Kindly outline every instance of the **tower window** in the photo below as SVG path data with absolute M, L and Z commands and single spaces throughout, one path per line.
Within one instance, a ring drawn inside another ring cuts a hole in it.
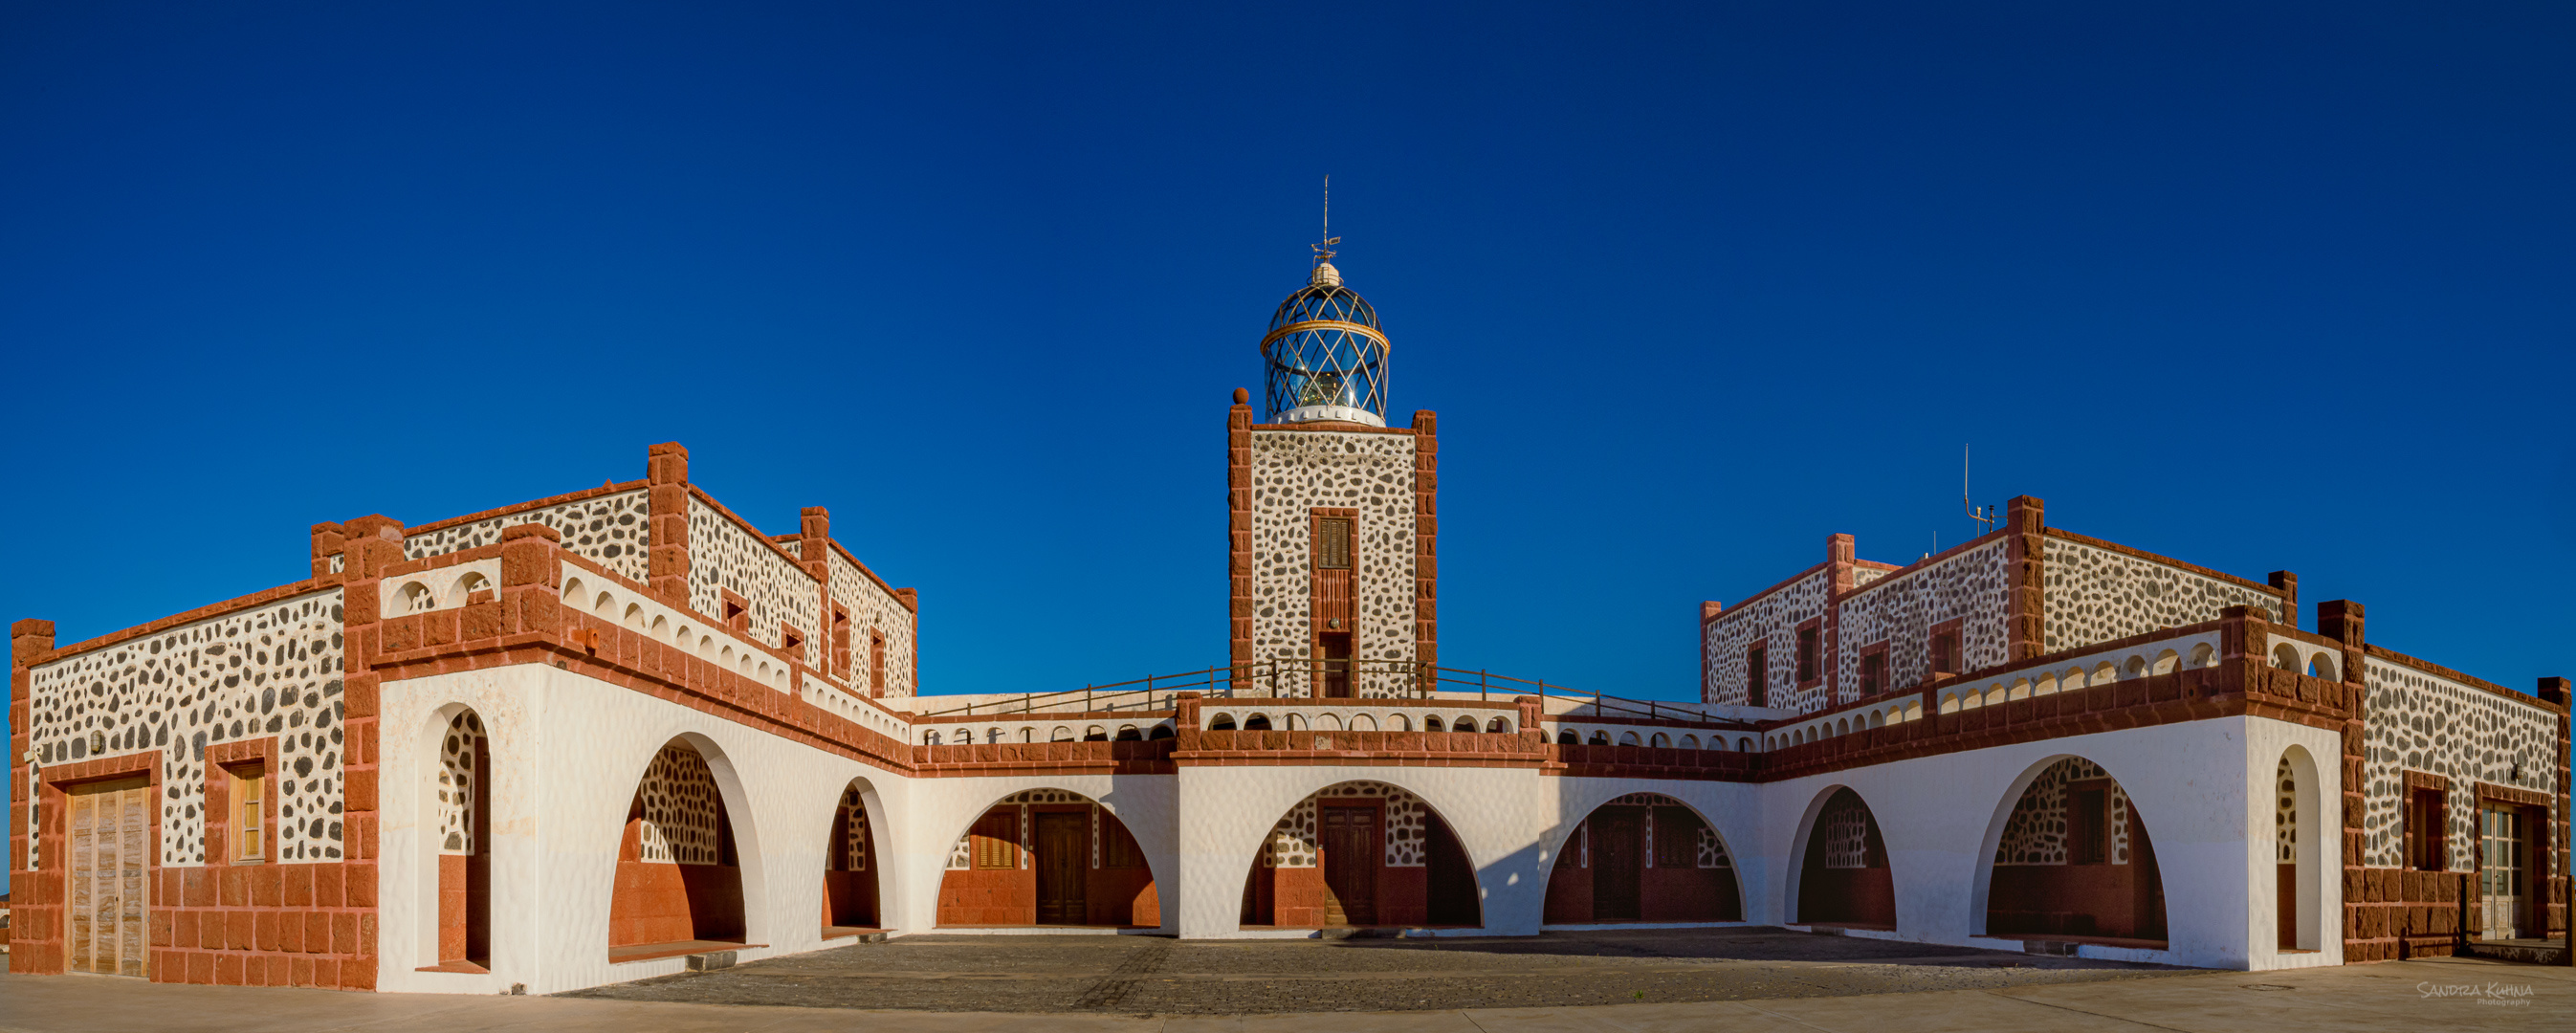
M 1860 668 L 1860 693 L 1864 696 L 1875 695 L 1885 690 L 1885 653 L 1881 651 L 1867 654 L 1862 658 Z
M 1316 524 L 1315 563 L 1318 569 L 1348 569 L 1352 566 L 1350 542 L 1352 520 L 1335 518 L 1318 520 Z
M 1796 648 L 1797 680 L 1803 684 L 1817 680 L 1820 657 L 1819 628 L 1806 628 L 1797 631 Z
M 1749 651 L 1747 663 L 1747 703 L 1751 706 L 1767 706 L 1767 648 L 1758 646 Z
M 1934 674 L 1955 674 L 1960 672 L 1958 637 L 1956 632 L 1943 632 L 1933 636 L 1930 646 L 1930 662 Z

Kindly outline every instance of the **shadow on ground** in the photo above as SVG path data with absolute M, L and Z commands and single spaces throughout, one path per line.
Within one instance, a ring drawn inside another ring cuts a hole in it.
M 1183 941 L 1158 937 L 928 935 L 767 960 L 717 972 L 666 977 L 563 995 L 613 999 L 840 1008 L 1046 1013 L 1207 1014 L 1527 1007 L 1836 996 L 2146 978 L 2192 971 L 2163 966 L 2058 958 L 1751 927 L 1724 929 L 1565 932 L 1524 938 Z

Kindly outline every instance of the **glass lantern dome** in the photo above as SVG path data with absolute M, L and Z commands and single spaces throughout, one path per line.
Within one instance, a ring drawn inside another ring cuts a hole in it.
M 1266 364 L 1267 423 L 1343 421 L 1385 427 L 1388 343 L 1372 306 L 1343 283 L 1340 273 L 1328 260 L 1317 264 L 1307 285 L 1281 303 L 1261 344 Z

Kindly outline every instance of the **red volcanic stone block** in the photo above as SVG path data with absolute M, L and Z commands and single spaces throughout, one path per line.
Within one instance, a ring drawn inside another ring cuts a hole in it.
M 264 865 L 250 869 L 250 903 L 254 906 L 275 907 L 280 905 L 282 877 L 278 867 L 271 865 Z
M 378 868 L 372 863 L 352 863 L 347 865 L 346 890 L 347 906 L 357 908 L 373 908 L 377 906 Z
M 233 953 L 215 955 L 213 981 L 216 985 L 238 986 L 243 984 L 243 956 Z
M 344 864 L 324 864 L 313 866 L 313 906 L 324 908 L 336 908 L 344 906 Z
M 172 947 L 192 949 L 199 947 L 199 933 L 202 912 L 183 909 L 175 912 L 173 916 L 173 928 Z
M 280 933 L 281 915 L 273 910 L 260 910 L 252 913 L 254 932 L 251 947 L 261 951 L 275 951 L 280 949 Z
M 324 988 L 336 988 L 340 987 L 339 976 L 340 963 L 333 959 L 314 959 L 313 964 L 313 986 Z
M 497 598 L 467 605 L 462 612 L 459 634 L 462 641 L 476 641 L 497 637 L 503 633 L 503 611 Z M 477 592 L 478 598 L 486 593 Z
M 227 907 L 241 907 L 249 904 L 248 883 L 248 870 L 241 868 L 224 868 L 218 870 L 217 875 L 220 886 L 220 903 Z

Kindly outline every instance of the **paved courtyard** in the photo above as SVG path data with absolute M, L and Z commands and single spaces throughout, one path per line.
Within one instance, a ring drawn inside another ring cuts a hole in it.
M 154 984 L 96 976 L 0 976 L 0 1031 L 32 1033 L 441 1033 L 585 1031 L 676 1033 L 820 1033 L 860 1028 L 908 1033 L 1378 1033 L 1672 1033 L 1716 1029 L 1753 1033 L 2067 1033 L 2528 1030 L 2576 1029 L 2576 970 L 2457 958 L 2270 973 L 2157 969 L 1749 929 L 1717 932 L 1555 934 L 1526 940 L 1203 943 L 1132 937 L 919 937 L 578 994 L 543 997 L 402 995 Z
M 674 976 L 563 995 L 649 1001 L 918 1010 L 1182 1015 L 1336 1011 L 1382 1011 L 1681 1002 L 1995 988 L 2063 982 L 2164 977 L 2191 970 L 2005 953 L 1760 928 L 1554 933 L 1528 938 L 1181 941 L 1157 937 L 1076 935 L 927 935 L 763 961 L 716 972 Z

